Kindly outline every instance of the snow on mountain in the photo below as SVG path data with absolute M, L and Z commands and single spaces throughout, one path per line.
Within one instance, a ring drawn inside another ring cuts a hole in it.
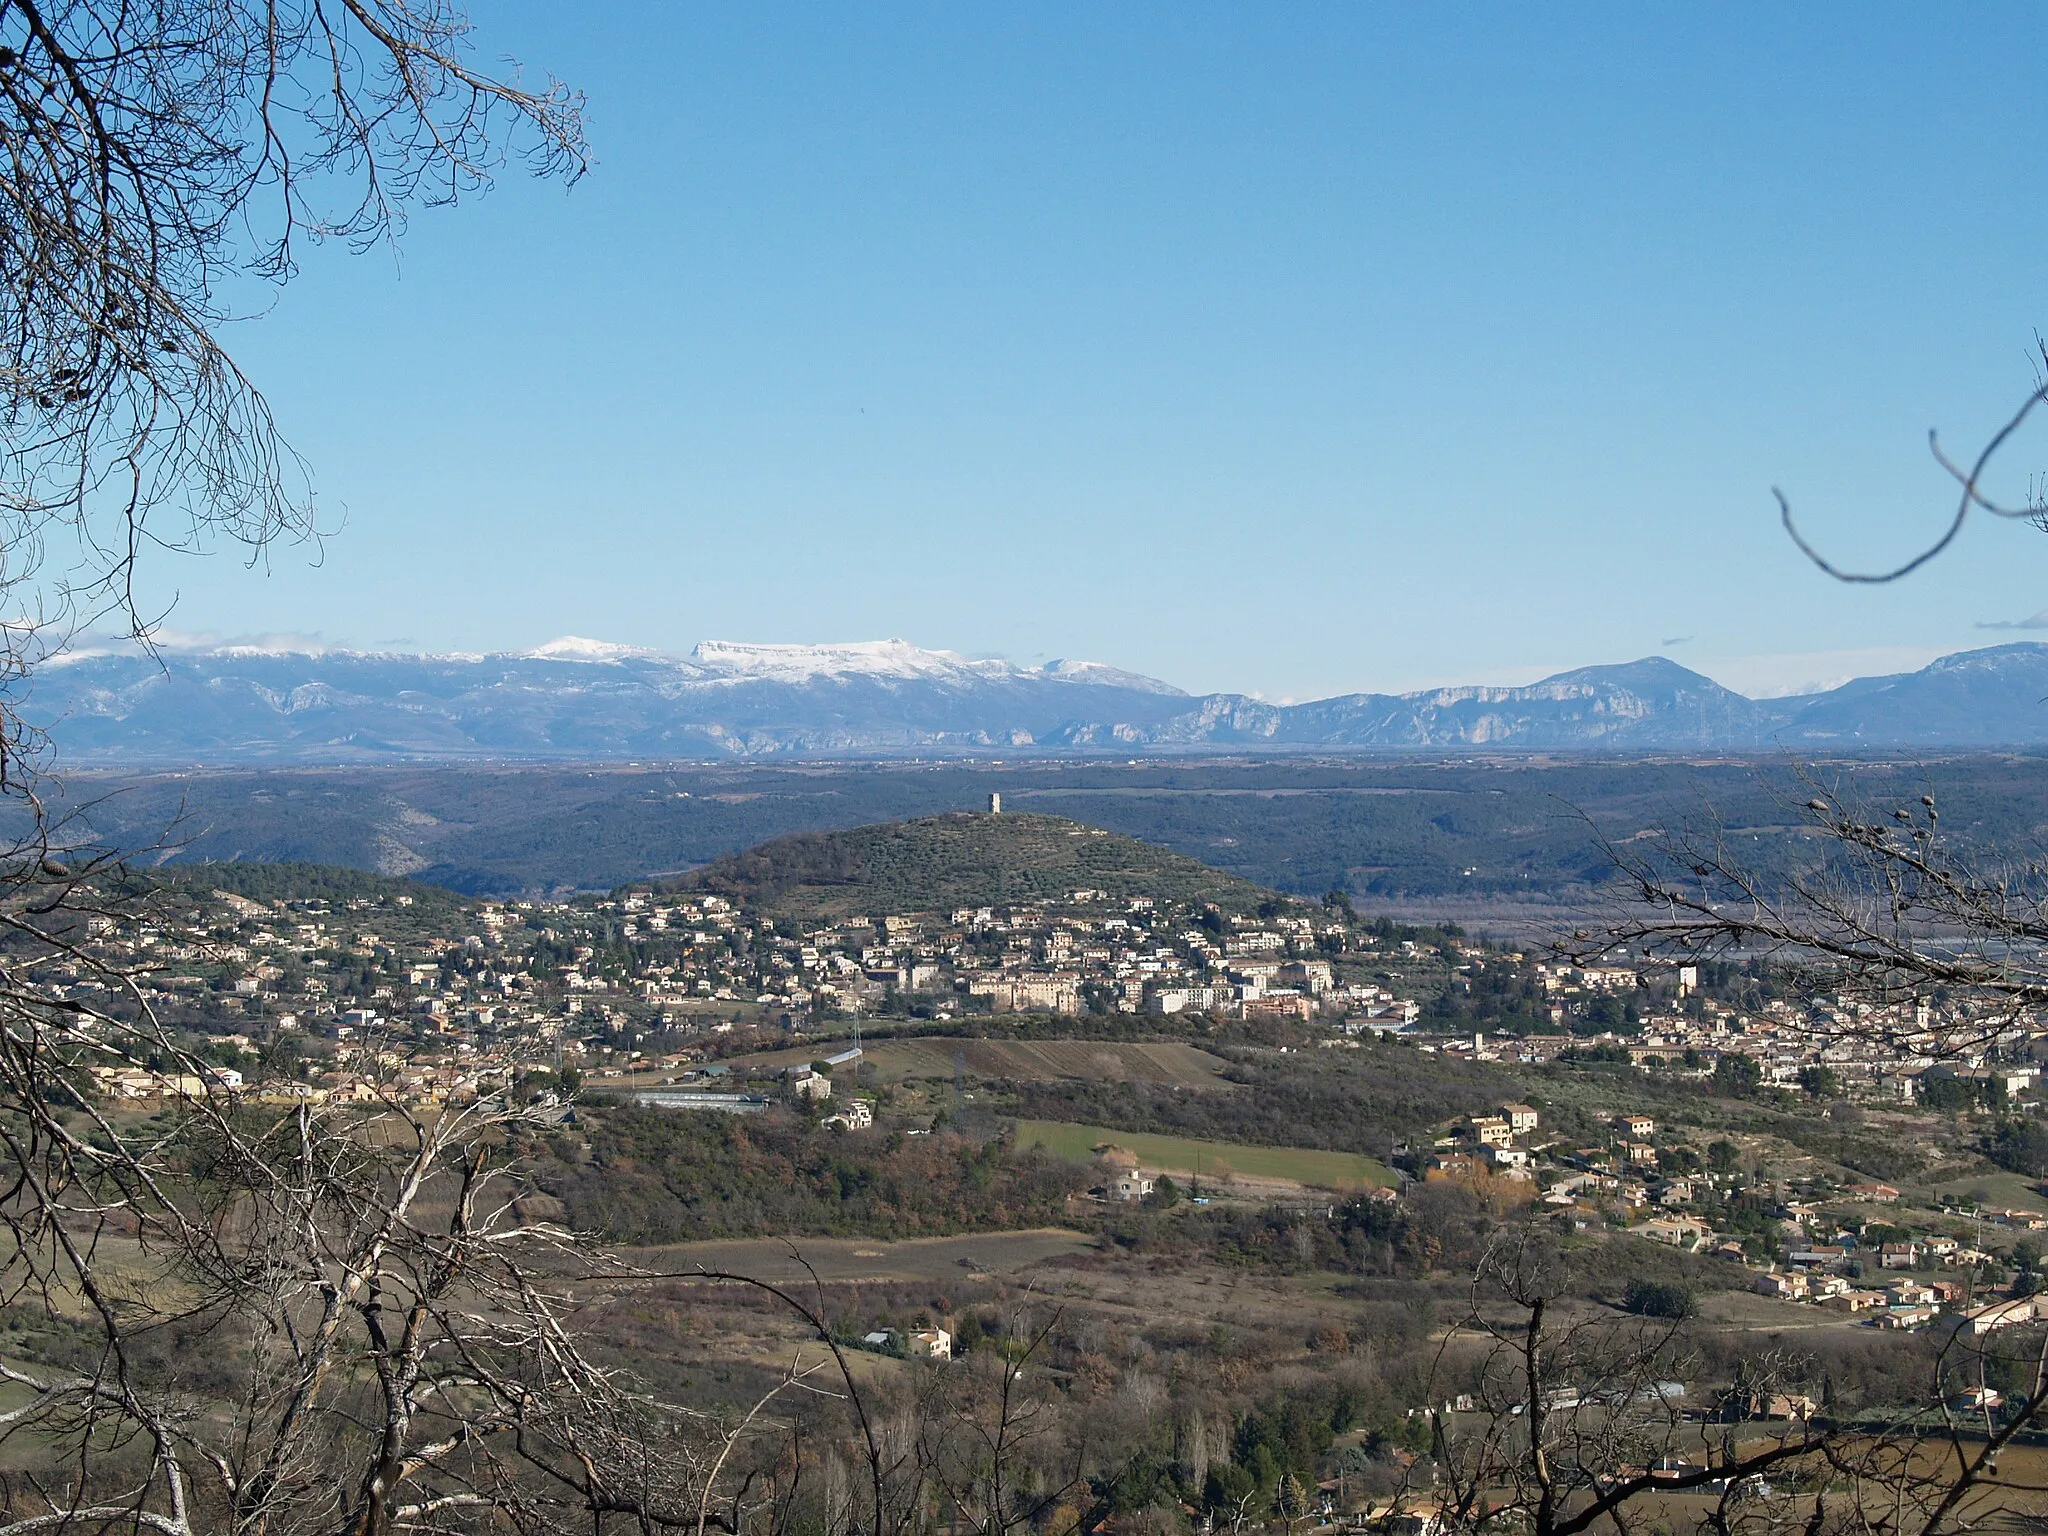
M 921 648 L 901 639 L 812 645 L 705 641 L 693 648 L 689 659 L 713 675 L 796 685 L 853 678 L 920 680 L 965 685 L 994 680 L 1051 681 L 1183 696 L 1183 691 L 1159 680 L 1095 662 L 1058 659 L 1041 668 L 1024 668 L 1000 659 L 969 659 L 954 652 Z
M 1184 691 L 1163 681 L 1095 662 L 1078 660 L 1058 659 L 1046 664 L 1041 670 L 1043 675 L 1065 681 L 1187 697 Z
M 970 661 L 952 652 L 925 650 L 901 639 L 830 644 L 788 644 L 703 641 L 692 650 L 690 659 L 709 672 L 727 677 L 795 684 L 852 677 L 954 681 L 1017 675 L 1020 670 L 1003 661 Z
M 661 653 L 647 649 L 566 634 L 520 655 L 523 659 L 604 662 L 659 657 Z

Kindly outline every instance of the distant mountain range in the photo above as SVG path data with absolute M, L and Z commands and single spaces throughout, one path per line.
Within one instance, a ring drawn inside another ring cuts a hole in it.
M 821 646 L 703 643 L 683 658 L 570 637 L 522 654 L 424 656 L 341 652 L 277 653 L 247 648 L 165 653 L 160 661 L 125 651 L 80 652 L 39 669 L 23 713 L 54 731 L 62 759 L 75 764 L 176 765 L 462 761 L 582 761 L 976 753 L 1315 749 L 1350 752 L 1870 750 L 2048 745 L 2048 644 L 2021 643 L 1957 653 L 1910 674 L 1858 679 L 1822 694 L 1754 701 L 1664 658 L 1576 669 L 1524 687 L 1455 687 L 1404 694 L 1355 694 L 1284 706 L 1234 694 L 1192 695 L 1154 679 L 1096 663 L 1059 661 L 1035 669 L 920 649 L 900 640 Z

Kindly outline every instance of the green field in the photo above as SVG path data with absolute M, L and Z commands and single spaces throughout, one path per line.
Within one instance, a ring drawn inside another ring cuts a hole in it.
M 1383 1164 L 1363 1155 L 1325 1150 L 1241 1145 L 1150 1133 L 1118 1131 L 1073 1123 L 1023 1120 L 1016 1121 L 1018 1145 L 1041 1145 L 1062 1158 L 1079 1162 L 1091 1161 L 1096 1147 L 1108 1141 L 1134 1154 L 1146 1170 L 1222 1180 L 1231 1175 L 1288 1182 L 1321 1188 L 1342 1189 L 1395 1185 L 1396 1177 Z

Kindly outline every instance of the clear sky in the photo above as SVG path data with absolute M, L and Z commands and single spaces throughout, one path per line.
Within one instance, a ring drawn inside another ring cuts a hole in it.
M 1781 483 L 1845 562 L 1887 562 L 1936 531 L 1953 501 L 1924 433 L 1973 449 L 2030 388 L 2033 331 L 2048 328 L 2048 139 L 2039 119 L 2048 12 L 2037 6 L 1524 6 L 513 4 L 474 0 L 482 45 L 585 88 L 597 165 L 573 190 L 506 179 L 486 200 L 416 218 L 398 255 L 320 252 L 271 314 L 234 338 L 315 473 L 327 518 L 347 523 L 317 563 L 288 548 L 257 572 L 228 559 L 159 562 L 152 579 L 178 630 L 432 650 L 522 649 L 566 632 L 678 651 L 701 639 L 820 641 L 893 637 L 971 654 L 1102 659 L 1182 684 L 1295 698 L 1457 681 L 1523 681 L 1563 667 L 1663 652 L 1742 688 L 1783 690 L 2036 633 L 1980 628 L 2048 610 L 2048 540 L 2026 528 L 1977 526 L 1937 565 L 1894 588 L 1842 589 L 1806 566 L 1778 532 L 1769 487 Z M 2048 434 L 2007 458 L 2011 492 L 2048 461 Z

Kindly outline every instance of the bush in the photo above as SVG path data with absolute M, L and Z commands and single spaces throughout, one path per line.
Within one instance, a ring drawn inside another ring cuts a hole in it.
M 1627 1311 L 1643 1316 L 1679 1320 L 1695 1317 L 1698 1312 L 1697 1298 L 1691 1287 L 1682 1283 L 1639 1278 L 1630 1280 L 1624 1304 Z

